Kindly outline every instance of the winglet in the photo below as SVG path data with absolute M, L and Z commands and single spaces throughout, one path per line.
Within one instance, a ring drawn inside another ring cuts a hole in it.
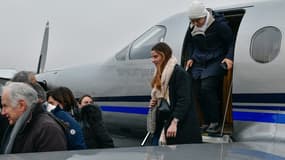
M 49 31 L 49 21 L 47 21 L 45 29 L 42 43 L 41 52 L 39 59 L 37 70 L 37 73 L 42 73 L 44 71 L 46 62 L 47 54 L 48 45 Z

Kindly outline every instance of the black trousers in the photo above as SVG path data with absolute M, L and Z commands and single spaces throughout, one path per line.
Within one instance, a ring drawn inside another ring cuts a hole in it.
M 208 124 L 212 122 L 220 122 L 221 103 L 222 97 L 222 90 L 223 76 L 213 76 L 203 79 L 196 79 L 198 80 L 193 79 L 193 93 L 194 99 L 198 100 L 198 102 L 200 105 L 202 113 L 204 117 L 204 124 Z

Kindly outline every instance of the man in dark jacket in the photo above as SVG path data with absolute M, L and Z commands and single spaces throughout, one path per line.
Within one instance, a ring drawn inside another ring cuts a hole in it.
M 8 123 L 7 118 L 2 115 L 0 115 L 0 143 L 1 141 L 3 136 L 7 127 L 8 127 Z
M 63 128 L 51 117 L 45 112 L 40 104 L 35 104 L 38 100 L 37 96 L 37 92 L 28 85 L 23 83 L 16 82 L 12 82 L 3 87 L 2 100 L 2 109 L 1 114 L 8 118 L 9 126 L 4 136 L 3 140 L 1 144 L 1 152 L 6 154 L 13 153 L 41 152 L 48 151 L 55 151 L 66 150 L 67 144 Z
M 233 34 L 231 29 L 225 20 L 223 16 L 216 14 L 209 9 L 206 9 L 203 3 L 199 1 L 193 1 L 189 9 L 189 17 L 191 21 L 186 37 L 190 57 L 186 64 L 186 68 L 191 68 L 193 79 L 194 96 L 197 97 L 204 115 L 204 125 L 201 126 L 209 133 L 216 133 L 220 131 L 220 127 L 219 123 L 220 119 L 221 94 L 223 75 L 232 68 L 233 62 Z

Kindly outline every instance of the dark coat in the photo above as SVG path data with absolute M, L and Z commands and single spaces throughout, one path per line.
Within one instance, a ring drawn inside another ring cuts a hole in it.
M 7 118 L 2 115 L 0 115 L 0 143 L 2 139 L 2 138 L 4 135 L 5 131 L 8 127 L 8 122 Z
M 66 150 L 67 148 L 67 144 L 63 129 L 61 127 L 56 121 L 45 112 L 41 106 L 42 105 L 39 105 L 34 108 L 26 122 L 25 122 L 23 126 L 19 131 L 15 139 L 14 144 L 12 149 L 12 153 L 21 153 L 34 152 L 57 151 Z M 5 139 L 9 139 L 8 138 L 9 135 L 5 135 Z
M 102 114 L 100 109 L 98 106 L 89 104 L 89 105 L 84 106 L 81 110 L 80 115 L 80 120 L 83 131 L 86 144 L 88 149 L 93 148 L 110 148 L 114 147 L 113 141 L 108 132 L 104 126 L 102 118 Z
M 192 74 L 194 79 L 203 79 L 212 76 L 216 76 L 223 75 L 227 72 L 222 68 L 220 64 L 223 59 L 226 58 L 233 60 L 233 52 L 234 40 L 233 33 L 230 27 L 225 19 L 223 15 L 213 12 L 212 13 L 215 19 L 215 21 L 209 26 L 205 32 L 205 36 L 203 35 L 197 35 L 192 37 L 191 33 L 192 29 L 188 29 L 185 39 L 188 42 L 184 46 L 190 54 L 190 59 L 194 60 L 192 68 Z
M 191 80 L 188 73 L 180 66 L 176 65 L 172 75 L 169 82 L 169 92 L 171 113 L 169 121 L 167 123 L 167 129 L 171 122 L 174 117 L 179 119 L 176 138 L 167 139 L 167 144 L 177 144 L 196 143 L 200 143 L 202 142 L 197 114 L 194 107 L 191 92 Z
M 50 112 L 59 119 L 68 124 L 68 130 L 69 130 L 66 134 L 67 141 L 68 145 L 68 150 L 73 150 L 86 149 L 86 144 L 84 140 L 84 137 L 83 132 L 79 123 L 67 112 L 66 112 L 63 110 L 58 106 Z

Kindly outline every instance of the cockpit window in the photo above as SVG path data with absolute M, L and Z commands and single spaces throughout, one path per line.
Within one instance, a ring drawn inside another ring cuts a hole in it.
M 152 47 L 159 42 L 163 41 L 165 37 L 166 29 L 165 27 L 161 26 L 155 26 L 153 27 L 147 31 L 136 40 L 133 43 L 131 49 L 130 56 L 130 60 L 139 59 L 147 59 L 151 57 L 151 53 L 150 55 L 151 49 Z
M 251 57 L 257 62 L 262 63 L 268 63 L 275 59 L 278 55 L 280 52 L 281 42 L 282 36 L 281 31 L 277 28 L 272 26 L 268 26 L 260 29 L 254 34 L 251 40 L 250 53 Z

